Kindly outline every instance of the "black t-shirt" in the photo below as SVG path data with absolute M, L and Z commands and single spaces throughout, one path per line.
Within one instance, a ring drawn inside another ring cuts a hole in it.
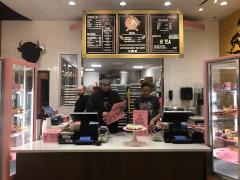
M 89 96 L 87 95 L 82 95 L 82 97 L 81 95 L 75 104 L 75 107 L 74 112 L 84 112 L 87 100 L 88 100 Z
M 151 119 L 155 117 L 158 113 L 158 110 L 160 107 L 159 99 L 158 98 L 154 96 L 150 96 L 149 98 L 145 98 L 142 96 L 138 98 L 137 98 L 134 103 L 135 108 L 138 110 L 148 110 L 148 123 L 149 123 Z
M 101 119 L 103 118 L 102 115 L 103 112 L 110 112 L 113 105 L 114 104 L 122 101 L 119 95 L 116 91 L 110 90 L 107 92 L 102 91 L 104 90 L 99 90 L 95 92 L 94 92 L 89 98 L 87 102 L 86 107 L 87 112 L 98 112 L 99 118 L 99 122 L 100 126 L 106 126 L 105 122 Z M 118 121 L 117 121 L 109 125 L 108 126 L 108 127 L 111 133 L 115 133 L 118 132 Z

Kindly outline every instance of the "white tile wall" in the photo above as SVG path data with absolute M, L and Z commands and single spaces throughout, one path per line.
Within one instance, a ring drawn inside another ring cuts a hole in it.
M 35 21 L 31 22 L 27 21 L 2 21 L 2 57 L 9 57 L 17 59 L 21 59 L 21 53 L 17 49 L 20 41 L 26 42 L 30 41 L 33 42 L 37 42 L 37 40 L 45 44 L 46 49 L 42 52 L 40 57 L 37 63 L 38 67 L 38 70 L 50 70 L 50 106 L 54 109 L 58 109 L 60 113 L 65 114 L 69 114 L 69 112 L 73 112 L 73 108 L 65 108 L 59 107 L 59 53 L 76 53 L 81 54 L 81 29 L 71 30 L 69 28 L 70 25 L 77 22 L 71 21 Z M 80 74 L 81 64 L 80 60 L 80 56 L 78 65 L 79 69 L 79 76 Z
M 35 21 L 31 22 L 27 21 L 2 21 L 2 56 L 14 58 L 21 59 L 21 54 L 17 51 L 18 43 L 22 40 L 25 42 L 30 41 L 35 42 L 38 40 L 46 45 L 46 50 L 42 52 L 39 61 L 37 62 L 39 70 L 50 70 L 50 105 L 55 109 L 59 109 L 59 113 L 68 114 L 74 109 L 72 108 L 64 108 L 58 107 L 59 101 L 59 53 L 76 53 L 81 54 L 81 29 L 73 30 L 74 31 L 69 30 L 69 25 L 76 23 L 72 21 Z M 165 68 L 165 92 L 164 96 L 165 100 L 165 105 L 176 106 L 182 106 L 186 108 L 193 105 L 193 101 L 184 101 L 180 100 L 180 88 L 185 86 L 192 87 L 197 83 L 203 83 L 203 60 L 220 56 L 219 55 L 219 42 L 218 21 L 213 21 L 209 22 L 200 22 L 206 26 L 206 31 L 196 30 L 184 30 L 184 58 L 167 58 L 164 60 Z M 173 89 L 173 100 L 169 102 L 168 95 L 168 91 Z M 81 62 L 79 57 L 79 70 Z
M 209 22 L 199 22 L 206 26 L 205 31 L 197 30 L 184 30 L 184 58 L 164 58 L 164 90 L 165 106 L 177 106 L 184 107 L 185 110 L 189 107 L 193 106 L 194 100 L 189 101 L 185 100 L 184 101 L 180 99 L 180 87 L 192 87 L 194 90 L 194 84 L 203 84 L 203 60 L 214 58 L 219 56 L 219 27 L 218 21 L 213 21 Z M 168 97 L 168 91 L 173 89 L 173 100 L 170 101 Z

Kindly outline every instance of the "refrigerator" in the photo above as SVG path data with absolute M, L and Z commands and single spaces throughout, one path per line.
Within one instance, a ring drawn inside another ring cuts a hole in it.
M 1 84 L 0 93 L 0 99 L 1 97 L 0 106 L 0 142 L 1 140 L 0 150 L 1 154 L 0 155 L 1 160 L 0 175 L 1 175 L 0 180 L 6 180 L 15 179 L 16 171 L 16 154 L 10 152 L 10 148 L 18 147 L 36 140 L 36 117 L 37 83 L 37 65 L 34 63 L 27 62 L 23 60 L 19 60 L 8 58 L 0 58 L 0 86 Z
M 205 144 L 213 149 L 206 159 L 207 161 L 207 179 L 239 179 L 239 160 L 238 151 L 239 147 L 238 142 L 239 136 L 238 132 L 239 122 L 239 102 L 240 104 L 239 95 L 239 65 L 240 55 L 231 55 L 229 56 L 221 57 L 214 59 L 204 60 L 204 115 L 205 121 L 204 128 Z

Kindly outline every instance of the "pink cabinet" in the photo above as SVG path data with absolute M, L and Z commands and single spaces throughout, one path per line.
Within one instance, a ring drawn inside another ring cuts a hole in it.
M 24 145 L 33 141 L 36 139 L 35 131 L 36 119 L 36 105 L 37 69 L 37 64 L 27 62 L 22 60 L 18 60 L 7 58 L 0 58 L 0 98 L 1 96 L 0 107 L 1 114 L 0 117 L 0 139 L 1 143 L 0 152 L 0 156 L 2 160 L 0 174 L 1 175 L 0 180 L 5 180 L 14 179 L 16 171 L 16 154 L 10 153 L 10 149 Z

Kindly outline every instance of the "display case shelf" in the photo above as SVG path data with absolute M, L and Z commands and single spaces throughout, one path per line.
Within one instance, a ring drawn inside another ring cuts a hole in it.
M 226 161 L 231 163 L 238 164 L 238 149 L 235 149 L 231 147 L 232 148 L 218 148 L 213 150 L 213 156 L 216 158 Z

